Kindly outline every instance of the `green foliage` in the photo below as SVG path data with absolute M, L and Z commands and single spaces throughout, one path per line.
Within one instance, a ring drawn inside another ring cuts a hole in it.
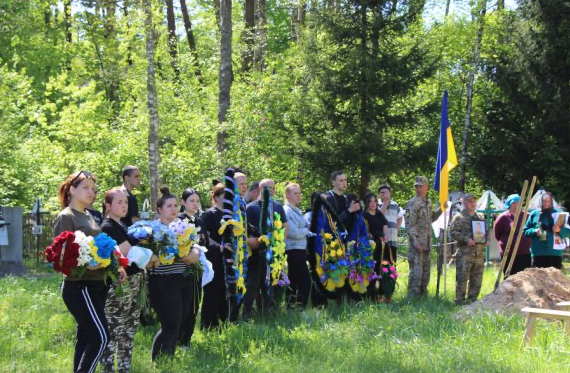
M 473 158 L 475 168 L 482 181 L 505 193 L 519 192 L 522 181 L 536 175 L 541 185 L 552 191 L 559 200 L 565 201 L 567 207 L 570 196 L 567 186 L 570 180 L 566 167 L 570 161 L 570 149 L 568 131 L 570 120 L 570 61 L 567 56 L 570 45 L 570 11 L 563 1 L 533 2 L 522 0 L 519 14 L 505 13 L 498 20 L 497 31 L 502 40 L 496 40 L 484 67 L 490 83 L 479 99 L 484 121 L 477 127 L 476 140 L 473 147 L 479 156 Z

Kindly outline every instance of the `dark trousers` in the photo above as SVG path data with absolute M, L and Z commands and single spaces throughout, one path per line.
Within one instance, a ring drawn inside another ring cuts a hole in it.
M 562 269 L 562 256 L 534 256 L 532 259 L 532 267 L 535 268 L 547 268 L 552 267 L 556 268 L 560 270 Z
M 194 330 L 202 296 L 201 277 L 191 273 L 188 277 L 190 287 L 190 291 L 186 296 L 190 298 L 189 310 L 186 315 L 182 320 L 179 335 L 179 345 L 184 346 L 189 346 Z
M 191 305 L 191 285 L 189 277 L 185 277 L 181 274 L 169 274 L 165 275 L 151 275 L 149 278 L 149 295 L 151 305 L 155 311 L 162 327 L 155 336 L 152 348 L 152 359 L 154 360 L 161 355 L 170 356 L 174 355 L 182 323 L 187 318 Z
M 203 288 L 204 295 L 203 298 L 201 314 L 201 328 L 207 330 L 217 328 L 226 322 L 228 318 L 229 309 L 225 281 L 223 273 L 219 273 L 214 269 L 215 274 L 213 280 Z
M 517 254 L 514 260 L 513 265 L 510 272 L 510 275 L 513 275 L 526 269 L 531 267 L 531 255 L 529 254 Z M 509 254 L 503 271 L 505 275 L 505 273 L 507 269 L 511 259 L 511 255 Z
M 104 310 L 107 295 L 109 288 L 103 281 L 64 281 L 62 289 L 62 297 L 66 306 L 75 319 L 77 323 L 76 343 L 74 357 L 74 372 L 91 373 L 95 371 L 97 364 L 101 357 L 110 339 L 110 335 Z
M 243 298 L 243 318 L 247 320 L 252 316 L 254 302 L 261 290 L 261 300 L 259 304 L 260 311 L 262 312 L 270 307 L 271 301 L 270 288 L 265 284 L 267 273 L 267 263 L 264 250 L 259 250 L 253 252 L 253 253 L 248 260 L 248 272 L 246 280 L 246 288 L 247 290 Z
M 290 286 L 286 292 L 288 306 L 300 306 L 304 309 L 307 305 L 311 286 L 311 280 L 309 270 L 307 264 L 307 257 L 306 250 L 302 249 L 286 250 L 288 269 L 288 277 L 290 281 Z

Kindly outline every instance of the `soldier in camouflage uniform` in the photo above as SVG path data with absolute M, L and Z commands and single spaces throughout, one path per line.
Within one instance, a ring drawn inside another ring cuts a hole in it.
M 140 308 L 138 298 L 141 287 L 143 283 L 143 273 L 137 273 L 130 276 L 126 282 L 121 285 L 123 291 L 123 295 L 117 295 L 115 291 L 115 283 L 109 292 L 106 303 L 105 310 L 106 315 L 111 337 L 100 362 L 105 373 L 111 373 L 115 372 L 114 366 L 115 356 L 117 356 L 118 368 L 117 372 L 126 373 L 130 371 L 133 346 L 134 337 L 138 324 L 140 313 Z
M 430 279 L 431 261 L 430 253 L 431 245 L 431 223 L 436 220 L 441 211 L 434 212 L 430 201 L 427 197 L 429 187 L 427 178 L 423 176 L 416 176 L 414 186 L 416 190 L 416 196 L 409 200 L 406 205 L 405 223 L 409 241 L 408 252 L 408 259 L 410 271 L 408 285 L 408 298 L 412 298 L 427 295 L 427 287 Z
M 456 241 L 458 249 L 456 255 L 456 295 L 455 304 L 460 305 L 473 302 L 477 299 L 481 288 L 485 262 L 485 244 L 476 244 L 473 238 L 473 234 L 472 221 L 485 221 L 484 217 L 476 212 L 476 199 L 472 194 L 468 193 L 463 196 L 464 209 L 453 217 L 450 229 L 450 234 L 451 240 Z M 465 298 L 468 282 L 469 284 L 467 299 Z

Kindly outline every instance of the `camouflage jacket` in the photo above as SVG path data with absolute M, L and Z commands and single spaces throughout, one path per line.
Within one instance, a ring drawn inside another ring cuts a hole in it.
M 467 247 L 469 239 L 473 239 L 473 234 L 472 221 L 485 221 L 484 217 L 480 214 L 476 213 L 470 216 L 465 209 L 459 213 L 455 214 L 451 221 L 450 232 L 450 237 L 452 241 L 456 241 L 458 247 Z M 482 247 L 485 245 L 476 245 Z M 475 249 L 475 246 L 472 248 Z
M 422 198 L 418 196 L 415 196 L 407 202 L 406 206 L 405 221 L 406 230 L 408 235 L 410 247 L 422 246 L 423 250 L 429 250 L 431 246 L 431 224 L 438 218 L 442 211 L 432 211 L 432 205 L 429 198 Z

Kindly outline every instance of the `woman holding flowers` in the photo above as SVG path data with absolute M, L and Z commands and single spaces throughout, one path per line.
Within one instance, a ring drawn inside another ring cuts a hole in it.
M 191 284 L 190 305 L 190 310 L 182 321 L 179 337 L 179 345 L 184 346 L 188 346 L 194 331 L 198 312 L 202 295 L 201 278 L 200 273 L 194 272 L 188 275 Z M 192 188 L 187 188 L 182 194 L 182 205 L 181 212 L 178 216 L 178 218 L 191 224 L 196 227 L 196 232 L 199 237 L 199 245 L 206 246 L 204 235 L 199 233 L 201 229 L 198 222 L 197 215 L 200 209 L 200 197 L 197 191 Z
M 88 265 L 86 271 L 82 274 L 76 271 L 67 272 L 62 287 L 62 296 L 66 306 L 77 322 L 77 329 L 74 359 L 74 372 L 94 372 L 98 363 L 109 340 L 110 335 L 104 310 L 105 303 L 109 287 L 105 282 L 105 271 L 100 265 L 92 266 Z M 81 232 L 86 236 L 97 236 L 101 230 L 85 207 L 92 204 L 95 194 L 96 180 L 88 171 L 80 171 L 69 176 L 61 185 L 58 192 L 58 196 L 63 209 L 56 218 L 54 224 L 54 233 L 56 237 L 65 232 Z M 67 244 L 71 245 L 76 241 L 63 243 L 61 257 L 64 257 L 64 251 Z M 122 281 L 126 276 L 124 270 L 119 270 Z
M 205 212 L 200 219 L 200 225 L 207 240 L 207 245 L 208 251 L 205 256 L 212 264 L 214 272 L 214 277 L 212 281 L 203 288 L 204 294 L 201 313 L 201 328 L 207 330 L 218 327 L 228 320 L 229 306 L 226 296 L 226 286 L 224 272 L 223 254 L 222 237 L 219 231 L 223 217 L 224 185 L 219 183 L 214 186 L 212 193 L 212 207 Z
M 155 336 L 152 349 L 152 359 L 154 360 L 161 355 L 172 356 L 174 355 L 182 322 L 190 311 L 192 285 L 189 276 L 183 275 L 189 266 L 199 260 L 199 250 L 192 248 L 189 253 L 181 258 L 177 259 L 172 263 L 167 259 L 160 257 L 160 264 L 153 269 L 149 278 L 149 291 L 151 305 L 155 311 L 162 327 Z M 154 238 L 159 242 L 164 235 L 172 236 L 172 240 L 176 246 L 176 238 L 173 232 L 167 226 L 177 218 L 178 212 L 178 201 L 170 192 L 168 188 L 164 187 L 160 189 L 162 194 L 156 204 L 161 230 L 154 233 Z
M 389 303 L 394 290 L 397 273 L 395 269 L 395 251 L 391 251 L 389 246 L 385 245 L 385 239 L 388 235 L 388 221 L 378 208 L 378 201 L 376 197 L 372 192 L 365 196 L 364 201 L 365 207 L 364 218 L 367 224 L 369 234 L 376 244 L 373 256 L 375 263 L 374 267 L 375 281 L 371 281 L 368 287 L 368 297 L 377 297 L 377 301 L 381 302 L 384 295 L 385 302 Z
M 138 324 L 140 309 L 137 299 L 143 282 L 142 270 L 133 263 L 126 269 L 130 280 L 121 286 L 123 294 L 118 295 L 114 286 L 110 289 L 107 299 L 105 309 L 111 335 L 108 346 L 103 354 L 102 363 L 104 372 L 114 372 L 115 355 L 117 356 L 118 372 L 129 372 L 130 370 L 134 337 Z M 107 214 L 101 225 L 101 230 L 116 241 L 122 254 L 126 257 L 131 249 L 131 243 L 127 234 L 127 226 L 120 220 L 126 216 L 128 209 L 128 195 L 122 188 L 114 188 L 106 192 L 104 199 L 105 210 Z M 157 259 L 154 255 L 146 268 L 152 268 Z

